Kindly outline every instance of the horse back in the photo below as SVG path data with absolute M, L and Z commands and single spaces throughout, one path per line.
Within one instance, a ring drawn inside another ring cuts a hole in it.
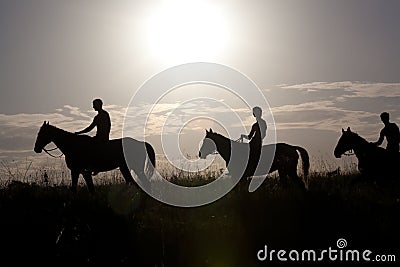
M 111 157 L 119 157 L 123 155 L 124 148 L 135 148 L 141 145 L 143 146 L 144 142 L 128 137 L 113 139 L 106 141 L 99 141 L 92 137 L 88 136 L 82 136 L 75 144 L 74 154 L 80 154 L 84 156 L 90 155 L 95 157 L 99 156 L 104 157 L 105 154 Z

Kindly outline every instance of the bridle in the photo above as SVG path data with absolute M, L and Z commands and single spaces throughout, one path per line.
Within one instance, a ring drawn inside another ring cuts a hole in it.
M 216 150 L 214 151 L 207 155 L 217 155 L 220 153 Z M 241 138 L 237 138 L 239 139 L 235 140 L 235 142 L 242 143 L 243 143 L 243 139 Z
M 54 158 L 60 158 L 65 154 L 63 153 L 62 152 L 60 149 L 61 152 L 61 154 L 57 156 L 50 153 L 51 151 L 55 151 L 55 150 L 59 149 L 57 146 L 55 148 L 47 149 L 45 147 L 46 145 L 41 149 L 50 156 Z
M 60 148 L 56 147 L 51 149 L 47 149 L 43 147 L 43 150 L 49 155 L 54 158 L 60 158 L 65 154 L 63 153 L 59 154 L 61 155 L 56 156 L 51 154 L 50 152 L 56 150 Z
M 216 149 L 215 151 L 209 154 L 210 155 L 218 155 L 219 153 Z M 239 139 L 235 140 L 236 141 L 234 142 L 243 143 L 243 139 L 241 138 L 237 138 Z
M 343 153 L 343 155 L 348 156 L 356 155 L 355 154 L 353 149 L 351 149 L 351 151 L 350 149 L 348 153 L 347 151 Z
M 206 155 L 216 155 L 220 153 L 216 150 L 213 151 Z
M 217 155 L 220 153 L 216 150 L 214 150 L 214 151 L 206 155 Z

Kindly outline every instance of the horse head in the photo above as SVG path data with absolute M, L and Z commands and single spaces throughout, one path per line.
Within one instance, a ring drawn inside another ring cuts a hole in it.
M 351 131 L 350 127 L 348 127 L 347 130 L 342 129 L 342 134 L 334 150 L 334 154 L 336 158 L 340 158 L 344 153 L 348 151 L 353 150 L 357 140 L 358 135 L 355 133 Z
M 39 131 L 37 136 L 34 148 L 34 151 L 37 153 L 41 153 L 44 147 L 51 142 L 51 140 L 49 134 L 49 129 L 50 127 L 49 122 L 44 121 L 44 122 Z
M 213 135 L 215 135 L 215 134 L 210 127 L 210 131 L 206 130 L 206 135 L 204 139 L 201 147 L 199 151 L 199 157 L 202 159 L 206 159 L 207 156 L 216 152 L 217 148 L 215 143 L 213 139 Z

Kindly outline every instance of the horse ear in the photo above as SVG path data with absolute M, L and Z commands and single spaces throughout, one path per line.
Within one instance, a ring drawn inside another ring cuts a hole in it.
M 345 131 L 342 127 L 342 133 L 346 132 Z
M 349 132 L 351 132 L 350 127 L 348 127 L 347 130 Z
M 42 126 L 46 125 L 46 121 L 44 121 Z
M 206 129 L 205 128 L 206 134 L 210 132 Z
M 213 133 L 213 131 L 210 127 L 210 131 L 208 132 Z

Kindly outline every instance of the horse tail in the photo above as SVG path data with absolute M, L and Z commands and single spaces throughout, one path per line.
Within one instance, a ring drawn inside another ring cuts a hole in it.
M 147 162 L 146 167 L 146 173 L 147 177 L 151 178 L 154 172 L 154 169 L 156 166 L 155 152 L 153 148 L 150 143 L 145 142 L 146 149 L 148 158 L 150 160 L 150 164 L 149 162 Z
M 309 171 L 310 165 L 308 152 L 303 148 L 299 146 L 295 146 L 295 148 L 298 152 L 299 151 L 302 161 L 302 165 L 304 176 L 305 177 L 307 177 L 309 173 Z

